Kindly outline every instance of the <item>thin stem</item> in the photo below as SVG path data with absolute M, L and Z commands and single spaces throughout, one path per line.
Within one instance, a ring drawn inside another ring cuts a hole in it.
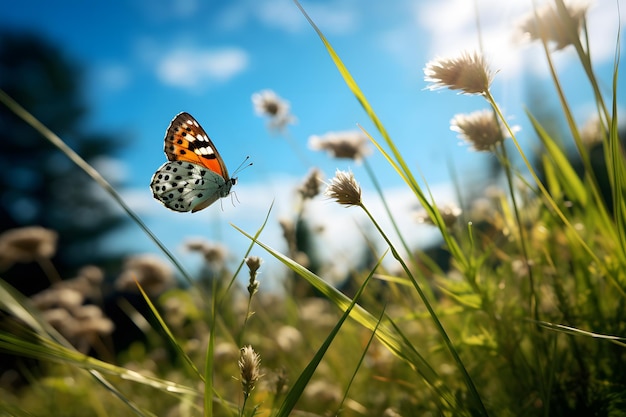
M 402 234 L 385 198 L 380 184 L 377 179 L 374 171 L 371 167 L 366 158 L 363 163 L 370 178 L 374 186 L 378 193 L 383 204 L 384 208 L 401 243 L 405 251 L 410 258 L 414 263 L 416 262 L 407 243 Z M 432 289 L 428 285 L 425 287 L 429 297 L 433 297 Z M 417 268 L 415 269 L 419 271 L 421 269 Z
M 244 393 L 244 397 L 242 406 L 240 410 L 239 416 L 242 417 L 244 416 L 246 404 L 249 397 L 249 393 Z
M 62 278 L 54 265 L 49 258 L 41 257 L 37 257 L 36 261 L 40 266 L 44 272 L 51 284 L 62 282 Z
M 462 374 L 471 396 L 476 403 L 475 405 L 480 411 L 482 415 L 487 416 L 488 414 L 479 394 L 468 372 L 437 315 L 421 287 L 414 277 L 412 273 L 386 234 L 366 207 L 361 202 L 360 206 L 364 211 L 387 244 L 393 256 L 401 265 L 404 271 L 410 279 L 413 285 L 434 323 L 436 328 L 442 337 L 445 344 L 452 356 Z
M 249 318 L 254 314 L 251 310 L 251 304 L 253 296 L 251 293 L 248 300 L 246 314 L 240 331 L 237 338 L 237 343 L 240 347 L 241 346 L 243 341 L 244 335 L 247 325 Z
M 511 171 L 510 160 L 507 155 L 506 148 L 502 142 L 499 147 L 502 154 L 503 165 L 506 177 L 511 200 L 516 221 L 518 226 L 519 234 L 520 246 L 524 260 L 528 272 L 530 291 L 530 296 L 529 305 L 535 320 L 539 322 L 539 314 L 537 298 L 536 299 L 535 285 L 533 271 L 528 252 L 525 229 L 521 216 L 513 183 L 513 176 Z

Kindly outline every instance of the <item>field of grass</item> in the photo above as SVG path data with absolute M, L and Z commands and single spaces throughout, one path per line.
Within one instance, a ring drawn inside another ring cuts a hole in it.
M 301 191 L 302 205 L 319 192 L 349 210 L 362 210 L 388 246 L 368 267 L 351 273 L 351 292 L 342 293 L 305 267 L 306 253 L 281 254 L 263 243 L 262 231 L 232 230 L 248 237 L 251 244 L 236 272 L 219 267 L 219 250 L 199 243 L 192 249 L 202 253 L 215 274 L 212 280 L 200 281 L 188 276 L 166 248 L 160 245 L 188 284 L 186 288 L 167 289 L 172 271 L 152 259 L 139 258 L 127 265 L 118 285 L 135 290 L 148 307 L 142 316 L 130 304 L 125 312 L 143 331 L 143 339 L 112 358 L 107 343 L 112 323 L 100 310 L 83 305 L 84 298 L 95 299 L 99 283 L 90 271 L 67 285 L 57 284 L 46 294 L 28 300 L 3 283 L 0 295 L 3 323 L 0 332 L 0 350 L 39 361 L 36 369 L 22 369 L 29 383 L 15 390 L 0 388 L 0 415 L 31 416 L 329 416 L 626 416 L 626 165 L 624 149 L 618 134 L 617 91 L 619 57 L 616 53 L 612 95 L 603 94 L 594 73 L 583 27 L 585 12 L 556 0 L 548 9 L 537 9 L 527 35 L 543 46 L 565 120 L 583 168 L 582 174 L 573 168 L 564 145 L 549 135 L 536 114 L 526 113 L 543 147 L 538 167 L 524 153 L 490 89 L 498 78 L 478 50 L 426 63 L 425 76 L 431 87 L 484 97 L 486 110 L 454 118 L 451 126 L 478 152 L 491 152 L 501 166 L 505 187 L 490 191 L 462 210 L 438 206 L 419 181 L 330 43 L 311 21 L 332 61 L 378 131 L 363 133 L 385 158 L 425 210 L 423 220 L 437 228 L 450 259 L 450 268 L 443 268 L 425 253 L 394 245 L 362 197 L 358 179 L 350 172 L 339 171 L 328 184 L 318 184 L 314 176 Z M 551 59 L 563 48 L 575 48 L 592 90 L 597 108 L 591 128 L 576 124 Z M 159 246 L 160 242 L 97 172 L 2 91 L 0 100 L 85 169 Z M 262 259 L 250 255 L 252 249 L 282 262 L 294 274 L 283 296 L 265 293 L 256 273 L 263 270 Z M 25 250 L 41 251 L 47 232 L 38 228 Z M 387 272 L 381 265 L 383 257 L 394 257 L 401 268 Z M 377 178 L 356 145 L 351 156 L 362 159 L 375 185 Z M 46 268 L 45 252 L 30 254 Z M 239 274 L 249 275 L 248 288 L 241 288 Z M 510 152 L 524 163 L 512 166 Z M 314 291 L 296 291 L 305 284 Z M 11 248 L 5 235 L 2 249 Z

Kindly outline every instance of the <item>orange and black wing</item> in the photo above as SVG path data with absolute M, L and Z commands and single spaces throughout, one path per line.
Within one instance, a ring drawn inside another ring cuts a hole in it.
M 182 112 L 175 117 L 170 124 L 166 132 L 165 138 L 164 151 L 169 161 L 181 161 L 190 162 L 202 166 L 223 177 L 226 182 L 230 180 L 227 169 L 220 155 L 212 141 L 194 117 L 188 113 Z

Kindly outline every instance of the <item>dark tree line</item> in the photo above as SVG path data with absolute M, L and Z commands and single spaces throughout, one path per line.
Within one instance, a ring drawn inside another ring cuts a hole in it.
M 96 244 L 99 238 L 122 224 L 124 219 L 92 180 L 51 144 L 4 105 L 0 105 L 0 233 L 11 229 L 35 225 L 55 230 L 59 236 L 57 253 L 53 260 L 62 278 L 70 278 L 76 269 L 89 263 L 103 262 L 105 257 Z M 0 36 L 0 88 L 13 98 L 60 137 L 88 162 L 95 162 L 99 157 L 113 156 L 122 144 L 112 136 L 86 131 L 82 122 L 88 114 L 88 105 L 83 94 L 83 71 L 76 63 L 66 57 L 61 49 L 33 34 L 2 32 Z M 16 265 L 9 270 L 0 272 L 1 276 L 13 284 L 30 282 L 27 293 L 37 292 L 44 283 L 36 284 L 42 274 L 36 265 Z

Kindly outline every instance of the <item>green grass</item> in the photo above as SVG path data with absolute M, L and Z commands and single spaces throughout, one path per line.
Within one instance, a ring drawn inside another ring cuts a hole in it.
M 389 247 L 387 252 L 373 254 L 378 263 L 352 274 L 357 289 L 352 299 L 331 286 L 321 277 L 264 243 L 262 231 L 271 217 L 253 234 L 234 226 L 233 233 L 241 233 L 251 241 L 247 251 L 238 255 L 245 259 L 253 248 L 279 260 L 298 278 L 317 290 L 318 298 L 279 297 L 261 292 L 249 296 L 235 284 L 244 262 L 233 272 L 226 272 L 207 289 L 197 284 L 103 178 L 54 135 L 2 92 L 0 100 L 85 169 L 160 247 L 191 285 L 185 290 L 175 289 L 149 300 L 154 328 L 146 330 L 147 343 L 136 343 L 110 363 L 84 355 L 45 321 L 31 303 L 6 285 L 1 285 L 1 309 L 16 319 L 0 331 L 0 350 L 42 361 L 39 368 L 25 370 L 30 384 L 18 391 L 0 390 L 0 415 L 285 416 L 289 415 L 396 416 L 559 416 L 582 415 L 615 416 L 626 415 L 626 164 L 618 135 L 617 92 L 619 57 L 616 53 L 612 95 L 604 98 L 592 69 L 588 44 L 573 43 L 592 88 L 604 134 L 600 139 L 613 202 L 607 205 L 600 192 L 598 177 L 562 89 L 548 43 L 543 42 L 554 85 L 584 172 L 579 178 L 562 144 L 550 136 L 532 111 L 526 113 L 543 148 L 539 170 L 524 153 L 490 91 L 484 93 L 485 102 L 511 137 L 492 149 L 501 164 L 508 188 L 489 198 L 489 216 L 475 218 L 468 209 L 453 226 L 447 225 L 428 188 L 420 186 L 410 166 L 345 65 L 313 21 L 308 19 L 346 83 L 378 131 L 365 133 L 428 213 L 451 257 L 451 270 L 442 270 L 424 253 L 413 250 L 414 256 L 403 256 L 409 247 L 395 248 L 364 200 L 346 210 L 363 210 Z M 261 357 L 262 375 L 250 397 L 244 401 L 237 362 L 241 346 L 250 344 Z M 395 257 L 403 271 L 393 274 L 379 266 L 384 256 Z M 519 167 L 510 165 L 508 142 L 524 163 Z M 164 306 L 173 301 L 179 306 L 176 317 Z M 401 238 L 400 220 L 387 213 Z M 378 184 L 372 168 L 364 161 L 372 183 Z M 567 21 L 561 0 L 555 1 L 561 17 Z M 384 191 L 377 187 L 386 206 Z

